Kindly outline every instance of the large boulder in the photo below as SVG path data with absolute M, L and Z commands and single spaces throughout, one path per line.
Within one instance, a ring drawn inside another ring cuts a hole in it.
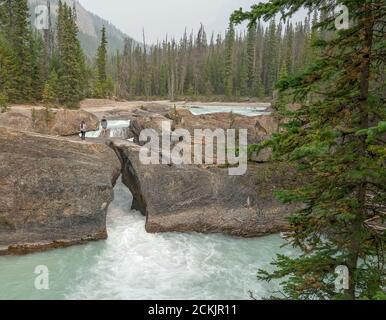
M 9 112 L 4 113 L 0 113 L 0 126 L 23 131 L 30 131 L 30 132 L 34 131 L 33 128 L 33 123 L 31 118 L 32 117 L 22 113 L 9 111 Z
M 130 125 L 130 129 L 134 138 L 135 142 L 139 143 L 139 137 L 142 131 L 146 129 L 152 129 L 156 131 L 160 135 L 162 135 L 162 124 L 165 122 L 169 123 L 171 128 L 173 127 L 173 121 L 160 114 L 155 114 L 144 111 L 136 114 L 136 116 L 131 119 Z
M 43 136 L 38 134 L 15 131 L 0 127 L 0 254 L 12 253 L 19 254 L 41 249 L 61 247 L 93 240 L 103 239 L 107 238 L 106 227 L 106 215 L 108 206 L 113 198 L 113 185 L 120 173 L 121 168 L 119 161 L 114 152 L 104 144 L 96 144 L 85 142 L 75 142 L 62 138 Z
M 11 112 L 0 114 L 0 126 L 18 130 L 33 132 L 51 135 L 68 136 L 75 135 L 79 133 L 81 121 L 85 121 L 88 131 L 94 131 L 98 129 L 99 125 L 99 121 L 96 116 L 86 111 L 82 110 L 54 109 L 50 110 L 39 108 L 31 110 L 29 113 Z
M 75 110 L 61 109 L 55 113 L 53 120 L 49 125 L 49 133 L 61 136 L 70 136 L 79 133 L 81 121 L 85 121 L 86 125 L 88 131 L 96 131 L 99 127 L 99 119 L 94 115 L 86 111 L 82 110 Z
M 249 117 L 233 113 L 217 113 L 201 115 L 193 115 L 189 110 L 183 109 L 177 109 L 169 112 L 168 117 L 173 120 L 173 123 L 176 128 L 183 128 L 189 130 L 192 134 L 195 129 L 212 129 L 210 130 L 223 129 L 225 130 L 230 129 L 248 129 L 248 143 L 258 143 L 267 139 L 274 133 L 278 131 L 279 124 L 276 118 L 272 115 L 264 115 L 252 117 Z
M 171 106 L 166 104 L 151 103 L 140 107 L 139 109 L 145 111 L 152 113 L 156 113 L 158 114 L 165 115 L 169 113 L 172 108 Z
M 204 130 L 209 129 L 213 131 L 220 129 L 226 130 L 235 128 L 237 136 L 239 129 L 246 129 L 248 133 L 248 144 L 257 144 L 267 140 L 275 133 L 279 131 L 279 121 L 275 115 L 265 115 L 249 117 L 232 113 L 217 113 L 201 115 L 194 115 L 187 109 L 174 109 L 165 114 L 151 113 L 141 108 L 135 111 L 130 126 L 130 130 L 136 143 L 139 143 L 139 136 L 143 129 L 154 129 L 161 137 L 162 133 L 162 122 L 169 122 L 171 130 L 180 129 L 185 129 L 189 131 L 192 137 L 196 129 Z M 257 162 L 270 162 L 272 155 L 272 148 L 266 148 L 260 152 L 251 155 L 250 160 Z M 215 154 L 218 147 L 218 143 L 212 144 Z M 213 159 L 216 163 L 216 158 Z
M 217 113 L 201 115 L 193 115 L 188 109 L 175 109 L 164 114 L 152 113 L 143 109 L 139 109 L 134 112 L 131 122 L 130 129 L 135 137 L 135 141 L 138 142 L 138 138 L 142 130 L 147 129 L 154 129 L 160 136 L 162 133 L 162 122 L 169 122 L 172 130 L 180 128 L 188 130 L 193 136 L 195 129 L 208 129 L 212 130 L 221 129 L 225 130 L 230 129 L 234 129 L 237 131 L 245 128 L 248 132 L 248 144 L 255 144 L 266 140 L 279 130 L 279 123 L 275 116 L 271 115 L 264 115 L 253 117 L 249 117 L 232 113 Z
M 196 165 L 145 165 L 140 162 L 139 157 L 140 146 L 133 143 L 116 140 L 111 140 L 111 144 L 116 150 L 120 157 L 123 164 L 123 181 L 130 189 L 134 196 L 133 207 L 141 211 L 146 217 L 146 230 L 151 233 L 162 232 L 186 232 L 223 233 L 247 237 L 258 236 L 287 230 L 288 226 L 287 217 L 292 211 L 294 207 L 281 204 L 274 196 L 274 191 L 284 187 L 288 187 L 295 183 L 293 170 L 287 165 L 270 163 L 256 164 L 250 163 L 246 174 L 242 176 L 229 176 L 227 169 L 214 166 L 209 167 Z

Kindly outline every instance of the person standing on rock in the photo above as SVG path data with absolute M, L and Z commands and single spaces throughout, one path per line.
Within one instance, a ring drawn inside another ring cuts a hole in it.
M 86 135 L 86 131 L 87 129 L 85 121 L 82 121 L 80 125 L 81 138 L 84 142 L 85 141 Z
M 102 132 L 102 136 L 105 137 L 106 137 L 107 131 L 108 123 L 105 117 L 103 117 L 101 121 Z

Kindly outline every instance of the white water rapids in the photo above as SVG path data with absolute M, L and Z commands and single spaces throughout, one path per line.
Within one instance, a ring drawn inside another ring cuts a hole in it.
M 130 127 L 130 120 L 108 120 L 108 125 L 107 129 L 111 130 L 110 131 L 110 138 L 117 137 L 122 137 L 124 134 L 124 130 Z M 101 136 L 102 131 L 101 127 L 96 131 L 91 131 L 86 133 L 86 138 L 97 138 Z
M 253 239 L 244 239 L 218 235 L 186 234 L 173 233 L 167 234 L 147 234 L 144 229 L 145 219 L 139 212 L 130 210 L 132 197 L 128 189 L 119 180 L 115 189 L 115 198 L 108 210 L 108 240 L 57 250 L 17 257 L 0 257 L 0 299 L 249 299 L 249 291 L 252 291 L 256 298 L 265 297 L 278 288 L 275 284 L 260 282 L 255 278 L 258 268 L 270 268 L 270 262 L 277 252 L 292 253 L 291 247 L 279 248 L 284 242 L 279 235 L 275 235 Z M 36 276 L 34 269 L 40 265 L 47 266 L 49 271 L 49 290 L 36 290 L 34 284 Z

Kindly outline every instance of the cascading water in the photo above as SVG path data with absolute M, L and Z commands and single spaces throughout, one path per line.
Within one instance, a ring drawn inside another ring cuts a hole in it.
M 244 239 L 218 235 L 186 234 L 173 233 L 167 234 L 147 234 L 144 229 L 145 219 L 139 212 L 130 210 L 132 197 L 128 189 L 119 181 L 115 188 L 115 199 L 111 204 L 108 211 L 108 240 L 57 250 L 17 257 L 0 257 L 0 299 L 248 299 L 250 290 L 256 298 L 262 298 L 278 288 L 273 282 L 269 284 L 256 281 L 256 273 L 259 268 L 270 269 L 270 262 L 277 252 L 293 254 L 291 247 L 280 248 L 284 242 L 279 235 L 275 235 L 253 239 Z M 47 266 L 49 271 L 49 290 L 35 290 L 34 283 L 36 278 L 35 269 L 39 265 Z
M 130 123 L 130 120 L 108 120 L 108 126 L 107 128 L 109 132 L 109 137 L 112 138 L 117 138 L 128 139 L 128 135 Z M 97 131 L 93 131 L 89 132 L 86 133 L 86 138 L 97 138 L 101 136 L 102 130 L 100 127 Z

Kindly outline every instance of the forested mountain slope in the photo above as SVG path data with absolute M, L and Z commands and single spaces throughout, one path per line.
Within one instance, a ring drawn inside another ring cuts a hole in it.
M 106 28 L 106 32 L 109 43 L 109 51 L 114 52 L 118 49 L 123 49 L 124 39 L 130 37 L 122 32 L 112 24 L 96 15 L 86 10 L 78 1 L 70 0 L 62 0 L 62 1 L 73 7 L 75 2 L 77 17 L 77 22 L 79 30 L 79 38 L 86 55 L 91 57 L 95 56 L 99 42 L 100 34 L 103 24 Z M 36 6 L 47 3 L 47 0 L 28 0 L 30 8 L 31 18 L 33 19 Z M 53 26 L 55 26 L 56 21 L 58 4 L 59 0 L 50 0 L 51 6 L 51 11 Z

